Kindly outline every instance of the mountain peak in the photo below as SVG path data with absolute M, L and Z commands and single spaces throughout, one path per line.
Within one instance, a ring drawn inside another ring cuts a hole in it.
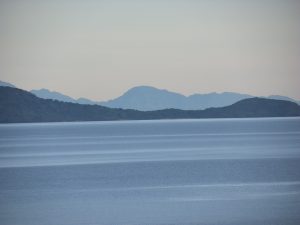
M 158 93 L 158 92 L 171 93 L 179 95 L 182 95 L 180 94 L 166 90 L 167 89 L 161 89 L 151 86 L 141 85 L 143 86 L 136 86 L 132 88 L 131 88 L 124 93 L 124 94 L 129 93 Z
M 35 90 L 31 90 L 30 92 L 40 98 L 47 99 L 54 99 L 60 101 L 66 102 L 70 102 L 75 103 L 76 101 L 76 100 L 66 95 L 62 94 L 58 92 L 47 90 L 49 89 L 41 88 L 43 89 Z
M 140 86 L 135 86 L 129 89 L 128 91 L 141 90 L 161 90 L 157 88 L 152 86 L 142 85 Z
M 134 109 L 138 110 L 145 111 L 169 108 L 180 108 L 184 107 L 184 102 L 186 98 L 185 96 L 177 93 L 164 90 L 149 86 L 137 86 L 130 89 L 121 96 L 115 99 L 105 102 L 99 103 L 103 105 L 114 108 Z

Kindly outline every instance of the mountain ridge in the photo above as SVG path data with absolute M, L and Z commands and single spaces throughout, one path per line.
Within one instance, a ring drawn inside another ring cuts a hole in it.
M 184 119 L 217 118 L 238 118 L 261 117 L 281 117 L 300 116 L 300 106 L 295 103 L 283 100 L 275 100 L 260 98 L 255 98 L 245 99 L 226 107 L 216 108 L 211 108 L 203 110 L 191 110 L 169 109 L 150 111 L 142 111 L 126 109 L 115 109 L 97 105 L 84 105 L 76 103 L 70 103 L 47 99 L 38 98 L 34 94 L 20 89 L 8 87 L 0 87 L 0 123 L 12 123 L 35 122 L 60 122 L 83 121 L 101 121 L 124 120 L 142 120 L 165 119 Z
M 77 100 L 73 98 L 68 96 L 55 91 L 51 91 L 47 89 L 43 88 L 41 89 L 36 90 L 34 89 L 30 91 L 30 92 L 40 98 L 47 99 L 60 100 L 58 101 L 69 102 L 76 103 L 77 101 Z
M 75 99 L 70 97 L 69 101 L 64 100 L 66 95 L 61 94 L 61 97 L 56 97 L 51 94 L 47 97 L 32 91 L 36 96 L 48 99 L 54 99 L 62 101 L 84 104 L 93 104 L 106 106 L 112 108 L 134 109 L 142 111 L 161 110 L 159 109 L 173 108 L 187 110 L 193 110 L 204 109 L 212 107 L 221 107 L 229 105 L 246 98 L 257 97 L 252 95 L 233 92 L 224 92 L 218 93 L 214 92 L 202 94 L 197 93 L 187 96 L 174 92 L 149 86 L 138 86 L 131 88 L 119 97 L 106 101 L 94 101 L 84 98 Z M 288 100 L 300 104 L 300 102 L 286 96 L 274 95 L 266 97 L 271 99 Z M 53 93 L 50 90 L 49 93 Z
M 219 93 L 215 92 L 200 94 L 202 93 L 197 93 L 186 96 L 182 94 L 171 91 L 165 89 L 161 89 L 145 85 L 137 86 L 129 89 L 123 94 L 113 99 L 106 101 L 94 101 L 87 98 L 80 98 L 76 99 L 64 94 L 54 91 L 43 88 L 29 91 L 40 98 L 57 100 L 65 102 L 93 105 L 101 105 L 113 108 L 134 109 L 142 111 L 161 110 L 161 109 L 172 108 L 187 110 L 193 110 L 204 109 L 212 107 L 222 107 L 227 106 L 244 99 L 255 97 L 260 97 L 247 94 L 243 94 L 234 92 L 223 92 Z M 284 100 L 295 102 L 300 105 L 300 102 L 285 96 L 275 95 L 271 95 L 265 98 Z M 0 81 L 0 86 L 5 86 L 16 87 L 9 83 Z

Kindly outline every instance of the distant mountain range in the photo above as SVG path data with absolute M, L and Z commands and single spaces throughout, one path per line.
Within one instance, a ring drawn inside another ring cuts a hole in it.
M 46 89 L 33 90 L 29 91 L 38 97 L 45 99 L 51 99 L 66 102 L 84 104 L 106 106 L 112 108 L 135 109 L 135 110 L 146 111 L 166 109 L 170 108 L 188 110 L 193 110 L 204 109 L 212 107 L 220 107 L 227 106 L 244 99 L 256 97 L 256 96 L 231 92 L 200 94 L 194 94 L 189 96 L 185 96 L 181 94 L 148 86 L 139 86 L 130 89 L 122 95 L 114 99 L 107 101 L 94 101 L 84 98 L 75 99 L 64 94 Z M 286 96 L 272 95 L 264 98 L 292 101 L 300 105 L 300 102 Z M 4 82 L 0 82 L 0 86 L 7 86 L 14 87 L 13 85 Z M 1 83 L 8 84 L 6 85 L 1 85 Z
M 195 110 L 208 108 L 213 107 L 221 107 L 225 106 L 230 105 L 240 100 L 253 97 L 254 96 L 243 94 L 226 92 L 224 93 L 195 94 L 187 97 L 179 93 L 171 92 L 167 90 L 163 90 L 148 86 L 139 86 L 130 89 L 125 93 L 121 96 L 115 99 L 108 101 L 99 103 L 102 105 L 114 108 L 135 109 L 143 111 L 156 110 L 171 108 L 187 110 Z
M 70 103 L 47 99 L 40 98 L 29 92 L 20 89 L 9 87 L 0 87 L 0 123 L 35 122 L 54 122 L 77 121 L 95 121 L 118 120 L 139 120 L 162 119 L 204 118 L 235 118 L 258 117 L 277 117 L 300 116 L 300 106 L 293 102 L 282 100 L 277 100 L 261 98 L 251 98 L 242 100 L 229 106 L 218 108 L 211 108 L 203 110 L 191 110 L 169 109 L 150 111 L 142 111 L 127 109 L 115 109 L 97 105 L 86 105 L 74 103 Z
M 47 89 L 34 90 L 30 91 L 38 97 L 46 99 L 52 99 L 67 102 L 83 104 L 93 104 L 105 106 L 112 108 L 134 109 L 144 111 L 158 110 L 170 108 L 189 110 L 193 110 L 204 109 L 212 107 L 220 107 L 227 106 L 244 99 L 256 97 L 251 95 L 231 92 L 201 94 L 194 94 L 187 97 L 181 94 L 147 86 L 139 86 L 130 89 L 119 97 L 108 101 L 94 101 L 84 98 L 75 99 L 60 93 L 47 90 Z M 300 104 L 300 102 L 285 96 L 272 95 L 265 98 L 292 101 Z

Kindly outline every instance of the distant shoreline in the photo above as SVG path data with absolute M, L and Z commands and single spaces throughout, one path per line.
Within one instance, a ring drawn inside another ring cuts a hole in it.
M 300 106 L 293 102 L 282 100 L 278 100 L 259 98 L 251 98 L 242 100 L 229 106 L 217 108 L 210 108 L 203 110 L 191 110 L 169 109 L 150 111 L 142 111 L 126 109 L 116 109 L 95 105 L 83 105 L 75 103 L 69 103 L 46 99 L 39 98 L 29 92 L 20 89 L 8 87 L 0 87 L 0 123 L 17 123 L 40 122 L 58 122 L 91 121 L 112 121 L 135 120 L 149 120 L 172 119 L 202 119 L 225 118 L 254 118 L 277 117 L 293 117 L 300 116 Z

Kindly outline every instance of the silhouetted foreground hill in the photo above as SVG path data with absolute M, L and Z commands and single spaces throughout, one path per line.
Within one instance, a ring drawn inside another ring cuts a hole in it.
M 73 103 L 69 103 L 46 99 L 39 98 L 29 92 L 19 89 L 8 87 L 0 87 L 0 123 L 32 122 L 51 122 L 74 121 L 98 121 L 117 120 L 168 119 L 191 118 L 232 118 L 255 117 L 277 117 L 300 116 L 300 106 L 292 102 L 281 100 L 275 100 L 259 98 L 253 98 L 242 100 L 230 106 L 219 108 L 211 108 L 204 110 L 187 110 L 169 109 L 153 111 L 146 111 L 146 112 L 134 110 L 114 109 L 96 105 L 84 105 Z

